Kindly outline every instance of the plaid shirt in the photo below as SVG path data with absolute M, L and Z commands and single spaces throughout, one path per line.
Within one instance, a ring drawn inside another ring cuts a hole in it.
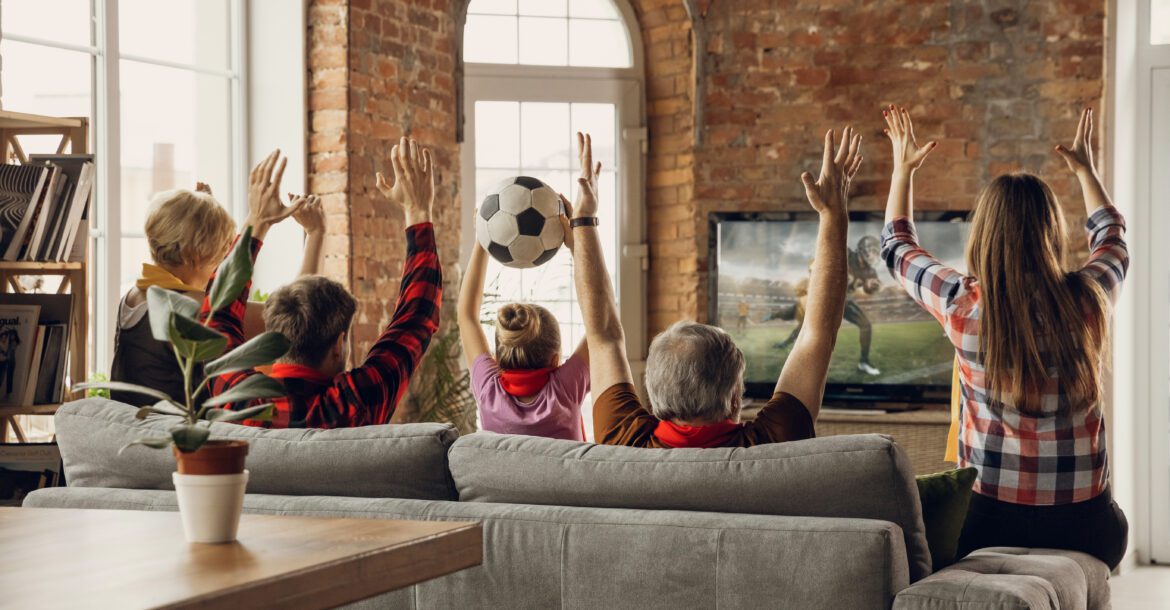
M 1045 391 L 1041 415 L 1029 415 L 989 398 L 978 343 L 980 314 L 978 281 L 942 264 L 918 245 L 914 224 L 908 218 L 896 218 L 882 232 L 882 254 L 891 273 L 913 299 L 939 321 L 956 350 L 962 395 L 958 452 L 959 466 L 976 466 L 980 471 L 974 487 L 976 492 L 1004 502 L 1031 505 L 1052 505 L 1086 501 L 1100 494 L 1108 484 L 1105 425 L 1099 405 L 1089 409 L 1071 410 L 1063 394 L 1058 379 L 1051 380 Z M 1112 207 L 1101 207 L 1090 215 L 1086 226 L 1091 250 L 1090 259 L 1079 272 L 1100 283 L 1111 299 L 1115 299 L 1128 266 L 1124 218 Z
M 359 367 L 330 378 L 309 367 L 279 363 L 273 367 L 271 376 L 280 380 L 286 388 L 287 396 L 275 400 L 275 413 L 271 422 L 245 421 L 246 425 L 281 428 L 294 427 L 328 428 L 351 427 L 388 423 L 439 323 L 442 278 L 433 229 L 431 223 L 420 223 L 406 229 L 407 256 L 397 305 L 391 321 Z M 238 299 L 213 317 L 209 325 L 229 337 L 228 348 L 232 349 L 244 341 L 242 322 L 250 289 L 250 282 Z M 221 394 L 257 372 L 250 370 L 218 376 L 209 383 L 212 396 Z M 254 260 L 261 244 L 253 239 L 252 254 Z M 226 408 L 240 409 L 250 405 L 236 403 Z M 201 315 L 205 317 L 209 308 L 205 298 Z M 252 401 L 257 405 L 267 401 Z

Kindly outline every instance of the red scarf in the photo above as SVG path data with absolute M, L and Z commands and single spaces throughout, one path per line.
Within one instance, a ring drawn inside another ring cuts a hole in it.
M 690 426 L 678 424 L 664 420 L 660 420 L 654 434 L 662 443 L 671 448 L 710 448 L 727 446 L 733 439 L 741 425 L 730 420 L 699 426 Z
M 499 379 L 502 389 L 508 394 L 515 397 L 526 397 L 536 395 L 546 386 L 555 367 L 536 369 L 506 369 L 501 371 Z

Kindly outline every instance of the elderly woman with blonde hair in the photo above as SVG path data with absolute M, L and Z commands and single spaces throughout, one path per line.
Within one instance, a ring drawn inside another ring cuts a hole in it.
M 151 202 L 145 226 L 151 261 L 143 263 L 141 275 L 119 303 L 111 379 L 152 387 L 171 396 L 183 396 L 183 376 L 177 365 L 169 343 L 157 340 L 152 335 L 148 318 L 147 289 L 156 286 L 182 293 L 202 302 L 209 279 L 230 249 L 237 229 L 235 221 L 206 184 L 198 183 L 195 189 L 176 189 L 155 194 Z M 300 275 L 316 274 L 325 229 L 323 209 L 316 196 L 295 197 L 290 194 L 291 204 L 283 207 L 282 216 L 292 216 L 305 230 L 306 244 Z M 247 310 L 244 333 L 251 338 L 264 330 L 262 303 L 252 303 Z M 277 152 L 273 152 L 259 167 L 268 167 L 269 178 L 278 188 L 287 158 L 276 164 Z M 141 400 L 138 396 L 115 393 L 114 398 L 120 400 Z

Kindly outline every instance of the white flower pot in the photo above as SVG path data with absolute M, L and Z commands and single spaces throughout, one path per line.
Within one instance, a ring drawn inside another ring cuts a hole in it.
M 173 479 L 186 538 L 189 543 L 221 543 L 234 541 L 237 536 L 238 527 L 249 471 L 237 474 L 217 475 L 196 475 L 173 473 Z

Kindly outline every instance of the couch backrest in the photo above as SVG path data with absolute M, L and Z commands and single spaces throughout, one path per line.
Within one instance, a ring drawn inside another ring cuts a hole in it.
M 450 467 L 461 501 L 668 510 L 679 510 L 817 517 L 871 518 L 892 522 L 901 527 L 905 539 L 911 582 L 927 576 L 931 569 L 916 483 L 907 456 L 889 437 L 880 435 L 839 436 L 745 448 L 697 449 L 644 449 L 530 437 L 479 433 L 459 438 L 450 450 Z
M 269 430 L 226 423 L 211 424 L 212 438 L 248 440 L 250 447 L 246 465 L 250 472 L 248 493 L 295 495 L 328 495 L 450 500 L 456 497 L 447 466 L 447 451 L 458 435 L 454 427 L 446 424 L 406 424 L 330 430 L 298 429 Z M 175 467 L 171 451 L 135 446 L 118 453 L 121 448 L 137 436 L 161 434 L 180 421 L 179 417 L 152 415 L 142 422 L 135 419 L 136 407 L 95 397 L 63 405 L 54 418 L 67 481 L 70 486 L 142 489 L 173 489 L 171 475 Z

